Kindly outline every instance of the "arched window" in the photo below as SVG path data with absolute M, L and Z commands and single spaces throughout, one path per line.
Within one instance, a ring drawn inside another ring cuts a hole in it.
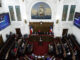
M 34 19 L 51 19 L 51 9 L 48 4 L 47 4 L 43 2 L 39 2 L 37 3 L 32 7 L 31 14 L 31 18 Z

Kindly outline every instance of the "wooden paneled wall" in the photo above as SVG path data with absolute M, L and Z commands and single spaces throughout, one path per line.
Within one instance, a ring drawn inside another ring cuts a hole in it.
M 33 31 L 36 32 L 38 32 L 40 30 L 42 32 L 49 32 L 50 26 L 52 25 L 53 27 L 53 22 L 32 22 L 28 23 L 31 24 L 29 25 L 33 27 Z

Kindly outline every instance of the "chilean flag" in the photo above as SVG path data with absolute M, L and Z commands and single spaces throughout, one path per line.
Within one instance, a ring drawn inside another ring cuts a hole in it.
M 33 28 L 34 27 L 30 26 L 30 34 L 34 33 L 33 32 Z
M 50 28 L 49 32 L 51 33 L 53 30 L 52 26 L 50 26 Z

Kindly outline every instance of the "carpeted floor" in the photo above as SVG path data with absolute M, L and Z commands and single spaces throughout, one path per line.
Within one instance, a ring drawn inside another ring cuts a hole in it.
M 40 54 L 40 56 L 43 55 L 47 54 L 48 52 L 48 46 L 49 42 L 41 42 L 43 43 L 35 42 L 30 42 L 28 43 L 33 44 L 33 52 L 34 54 L 39 56 Z
M 48 53 L 48 42 L 42 42 L 40 45 L 38 42 L 34 42 L 33 49 L 34 54 L 39 55 L 44 55 Z

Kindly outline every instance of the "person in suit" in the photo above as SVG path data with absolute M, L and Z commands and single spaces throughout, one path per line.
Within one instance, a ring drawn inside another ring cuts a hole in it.
M 41 33 L 41 31 L 39 29 L 38 32 L 39 36 Z

